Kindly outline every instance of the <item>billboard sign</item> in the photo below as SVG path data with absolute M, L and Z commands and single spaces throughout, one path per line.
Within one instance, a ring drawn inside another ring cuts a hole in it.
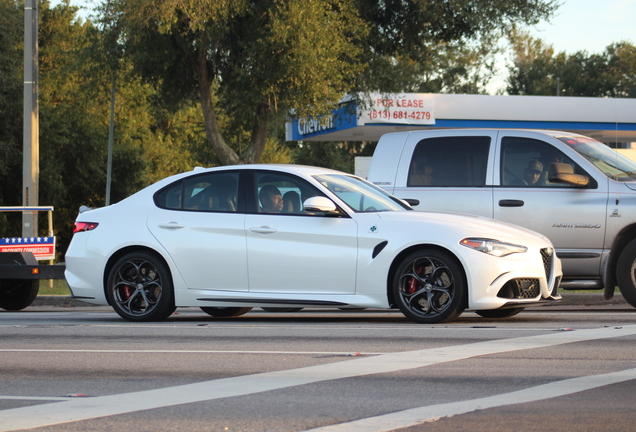
M 424 125 L 435 125 L 434 104 L 434 97 L 429 94 L 414 93 L 396 94 L 378 94 L 370 94 L 370 107 L 362 112 L 360 118 L 361 124 L 377 124 Z
M 333 111 L 331 115 L 314 118 L 295 118 L 287 123 L 287 141 L 301 141 L 304 139 L 329 133 L 349 129 L 358 126 L 357 106 L 355 101 L 340 103 L 338 109 Z

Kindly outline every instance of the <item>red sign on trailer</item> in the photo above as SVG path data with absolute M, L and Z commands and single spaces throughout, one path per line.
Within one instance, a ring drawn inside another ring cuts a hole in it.
M 50 260 L 55 258 L 55 237 L 27 237 L 5 238 L 0 238 L 0 252 L 31 252 L 37 260 Z

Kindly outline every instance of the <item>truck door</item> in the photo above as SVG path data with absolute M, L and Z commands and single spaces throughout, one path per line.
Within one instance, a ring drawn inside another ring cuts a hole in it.
M 564 272 L 568 277 L 599 276 L 606 227 L 605 220 L 608 195 L 608 183 L 600 177 L 594 178 L 563 151 L 554 145 L 543 140 L 533 138 L 529 132 L 526 137 L 521 133 L 515 132 L 515 137 L 500 131 L 497 180 L 499 186 L 494 189 L 495 219 L 519 225 L 546 235 L 553 243 L 562 262 Z M 566 163 L 573 166 L 575 173 L 587 175 L 590 179 L 590 184 L 585 188 L 578 188 L 572 185 L 551 183 L 546 179 L 549 165 L 554 162 Z
M 471 132 L 453 131 L 439 131 L 433 138 L 428 130 L 426 134 L 411 133 L 407 139 L 397 172 L 396 185 L 393 193 L 398 197 L 420 200 L 414 209 L 420 211 L 438 211 L 462 213 L 493 217 L 493 192 L 492 188 L 493 170 L 488 167 L 493 167 L 496 131 Z

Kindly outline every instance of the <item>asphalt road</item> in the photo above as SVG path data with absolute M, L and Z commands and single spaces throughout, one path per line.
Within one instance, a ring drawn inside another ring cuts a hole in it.
M 527 310 L 509 319 L 485 319 L 468 312 L 455 322 L 441 325 L 413 325 L 396 311 L 331 311 L 309 309 L 296 313 L 269 313 L 258 309 L 236 319 L 215 319 L 195 308 L 184 308 L 162 323 L 127 323 L 108 308 L 87 306 L 62 299 L 39 298 L 36 305 L 19 312 L 0 312 L 0 430 L 75 431 L 324 431 L 543 431 L 636 431 L 634 396 L 636 389 L 636 310 L 618 299 L 606 303 L 597 294 L 567 295 L 561 305 Z

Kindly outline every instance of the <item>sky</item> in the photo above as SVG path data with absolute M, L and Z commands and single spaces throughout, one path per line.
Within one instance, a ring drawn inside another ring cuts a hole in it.
M 636 0 L 566 0 L 549 23 L 543 23 L 530 30 L 531 34 L 549 44 L 553 45 L 557 52 L 565 51 L 569 53 L 586 50 L 590 53 L 599 53 L 612 43 L 626 41 L 636 44 Z
M 552 45 L 557 53 L 564 51 L 570 54 L 584 50 L 590 53 L 600 53 L 610 44 L 622 41 L 627 41 L 636 45 L 636 0 L 559 0 L 562 4 L 551 20 L 528 29 L 533 37 L 542 39 L 544 43 Z M 488 86 L 489 92 L 493 93 L 504 84 L 506 59 L 502 58 L 498 63 L 501 70 L 500 75 Z M 70 0 L 72 5 L 90 7 L 95 4 L 100 0 Z M 58 4 L 60 0 L 51 0 L 51 6 Z

